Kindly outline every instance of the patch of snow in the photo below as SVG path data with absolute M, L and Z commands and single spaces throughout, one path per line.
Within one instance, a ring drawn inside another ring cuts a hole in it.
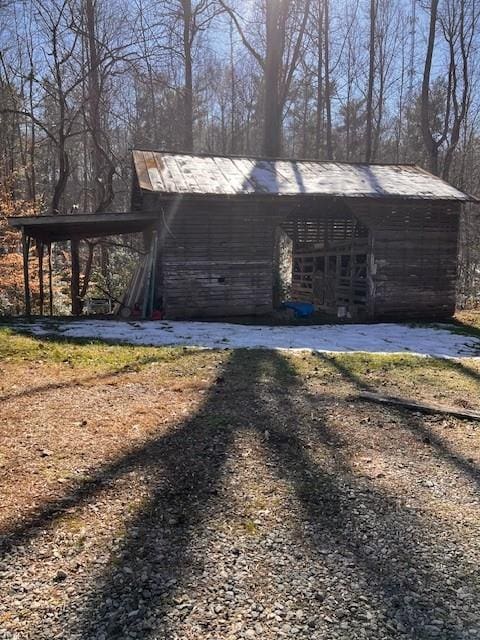
M 38 336 L 61 336 L 65 338 L 81 338 L 150 346 L 183 346 L 205 348 L 258 348 L 288 350 L 304 350 L 331 353 L 359 352 L 391 354 L 396 353 L 449 358 L 462 357 L 480 357 L 480 339 L 451 332 L 446 324 L 438 328 L 385 323 L 365 325 L 360 324 L 301 326 L 257 326 L 223 323 L 179 321 L 142 321 L 128 322 L 116 320 L 89 320 L 54 322 L 44 320 L 12 325 L 12 328 Z

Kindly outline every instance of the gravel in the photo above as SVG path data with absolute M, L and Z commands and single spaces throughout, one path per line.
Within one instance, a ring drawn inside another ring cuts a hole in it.
M 252 352 L 223 356 L 208 374 L 209 387 L 185 392 L 176 408 L 177 419 L 135 441 L 134 451 L 85 470 L 81 480 L 69 481 L 36 510 L 36 519 L 26 514 L 3 530 L 0 570 L 0 638 L 7 640 L 104 640 L 117 639 L 180 640 L 366 639 L 370 640 L 438 638 L 455 640 L 480 638 L 480 587 L 477 568 L 480 560 L 479 489 L 476 463 L 480 449 L 477 424 L 403 413 L 393 409 L 352 403 L 347 399 L 352 385 L 345 380 L 325 382 L 324 376 L 295 376 L 287 360 L 280 354 Z M 145 405 L 167 412 L 173 402 L 160 372 L 156 378 L 151 370 L 129 374 L 114 387 L 105 379 L 93 388 L 78 388 L 75 402 L 96 393 L 97 406 L 117 414 L 123 385 L 136 380 L 136 394 L 142 392 Z M 73 390 L 61 388 L 42 396 L 44 404 L 65 407 Z M 60 454 L 52 445 L 36 444 L 41 465 L 53 464 Z M 83 421 L 82 434 L 96 423 L 92 415 L 74 416 L 72 411 L 67 424 Z M 194 402 L 189 416 L 183 412 Z

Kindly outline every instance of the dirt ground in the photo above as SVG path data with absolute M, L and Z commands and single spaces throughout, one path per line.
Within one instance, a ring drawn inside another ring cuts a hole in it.
M 368 389 L 480 410 L 480 363 L 475 360 L 441 360 L 401 356 L 345 355 L 291 355 L 270 351 L 204 351 L 55 343 L 20 337 L 0 329 L 0 639 L 78 639 L 143 638 L 148 639 L 319 638 L 480 638 L 480 532 L 479 505 L 480 423 L 377 406 L 354 398 L 357 391 Z

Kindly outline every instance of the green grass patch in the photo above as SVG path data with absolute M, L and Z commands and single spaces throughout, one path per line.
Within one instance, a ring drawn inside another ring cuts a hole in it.
M 319 375 L 343 375 L 348 372 L 352 375 L 363 375 L 367 373 L 387 373 L 393 370 L 415 371 L 422 370 L 427 366 L 432 366 L 441 370 L 448 367 L 448 362 L 441 359 L 425 358 L 416 355 L 396 354 L 338 353 L 340 354 L 312 353 L 296 359 L 296 369 L 302 372 L 315 372 Z
M 14 331 L 10 328 L 0 327 L 0 360 L 7 361 L 43 361 L 51 363 L 62 363 L 74 367 L 101 370 L 138 370 L 144 366 L 154 363 L 172 362 L 192 354 L 179 347 L 143 347 L 127 345 L 112 345 L 97 341 L 76 341 L 60 338 L 38 338 L 24 335 Z
M 247 534 L 253 536 L 257 535 L 258 531 L 258 528 L 254 521 L 250 519 L 245 519 L 243 523 L 244 528 Z
M 449 391 L 469 395 L 478 395 L 480 388 L 480 364 L 472 361 L 466 361 L 408 355 L 384 355 L 354 353 L 350 354 L 311 354 L 301 357 L 289 357 L 300 378 L 310 378 L 322 380 L 329 384 L 342 383 L 350 384 L 358 389 L 373 390 L 388 386 L 392 391 L 397 387 L 399 394 L 402 390 L 411 392 L 416 386 L 428 388 L 433 392 Z

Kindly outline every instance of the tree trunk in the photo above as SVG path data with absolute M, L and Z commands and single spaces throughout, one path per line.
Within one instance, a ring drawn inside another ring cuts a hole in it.
M 87 60 L 89 69 L 88 76 L 88 100 L 87 104 L 88 114 L 88 126 L 92 142 L 91 157 L 92 163 L 94 202 L 95 210 L 103 200 L 103 176 L 102 157 L 100 147 L 101 128 L 100 99 L 99 56 L 97 43 L 95 5 L 94 0 L 85 0 L 85 8 L 87 43 L 87 49 L 88 55 Z
M 331 97 L 330 74 L 330 43 L 329 32 L 330 28 L 329 5 L 330 0 L 324 0 L 324 15 L 325 21 L 324 32 L 325 52 L 324 56 L 325 60 L 325 96 L 326 118 L 326 154 L 327 160 L 334 160 L 332 133 Z
M 101 100 L 102 96 L 102 82 L 100 66 L 101 58 L 99 47 L 96 8 L 94 0 L 85 0 L 85 4 L 88 62 L 89 67 L 88 78 L 88 127 L 92 143 L 92 164 L 94 184 L 94 212 L 106 211 L 114 200 L 114 194 L 112 182 L 115 171 L 115 165 L 110 156 L 108 145 L 108 140 L 102 125 Z
M 69 166 L 69 160 L 68 155 L 65 149 L 65 139 L 60 135 L 59 149 L 58 150 L 59 172 L 58 178 L 55 185 L 51 203 L 51 209 L 53 214 L 57 214 L 60 213 L 60 202 L 66 187 L 70 171 Z
M 423 140 L 429 159 L 429 167 L 431 172 L 437 175 L 439 171 L 438 160 L 438 146 L 433 137 L 430 128 L 430 100 L 429 96 L 430 84 L 430 80 L 435 39 L 438 9 L 438 0 L 431 0 L 430 21 L 429 32 L 422 84 L 421 101 L 421 127 Z
M 36 203 L 36 127 L 32 119 L 30 122 L 30 135 L 29 154 L 30 164 L 28 173 L 29 175 L 29 196 L 33 203 Z M 31 113 L 34 113 L 34 95 L 33 82 L 34 76 L 33 63 L 31 63 L 29 82 L 29 108 Z
M 323 144 L 324 103 L 323 80 L 323 54 L 324 42 L 323 31 L 324 27 L 323 16 L 324 5 L 323 0 L 318 0 L 318 26 L 317 36 L 318 40 L 317 61 L 317 84 L 316 107 L 316 120 L 315 143 L 315 158 L 321 159 L 321 151 Z
M 191 0 L 182 0 L 183 16 L 183 38 L 184 60 L 184 82 L 183 101 L 184 111 L 183 115 L 184 135 L 184 151 L 193 151 L 193 73 L 192 69 L 193 65 L 192 56 L 192 5 Z
M 264 135 L 263 152 L 268 157 L 278 157 L 281 153 L 281 131 L 282 109 L 280 97 L 280 76 L 282 60 L 283 43 L 279 26 L 281 16 L 282 0 L 266 0 L 266 47 L 264 95 Z
M 230 93 L 231 107 L 230 119 L 231 139 L 230 150 L 232 154 L 236 154 L 237 144 L 236 119 L 236 79 L 234 55 L 233 36 L 233 26 L 230 22 L 229 40 L 230 48 Z
M 370 31 L 369 54 L 369 70 L 367 96 L 366 117 L 365 159 L 367 163 L 372 161 L 373 137 L 373 97 L 375 74 L 375 41 L 376 19 L 377 0 L 370 0 Z
M 453 74 L 452 89 L 452 96 L 454 119 L 451 129 L 450 140 L 444 161 L 442 175 L 443 179 L 448 180 L 454 157 L 460 138 L 462 126 L 467 116 L 471 103 L 470 86 L 471 82 L 469 62 L 471 58 L 471 48 L 479 16 L 474 7 L 472 9 L 472 20 L 470 26 L 466 25 L 465 4 L 465 0 L 459 0 L 459 5 L 460 16 L 458 25 L 460 46 L 460 66 L 462 73 L 461 91 L 460 100 L 457 94 L 459 89 L 459 85 L 457 77 L 457 73 Z M 458 64 L 455 58 L 455 50 L 453 41 L 454 35 L 449 45 L 450 49 L 451 61 L 453 65 Z M 464 149 L 462 156 L 466 153 Z

